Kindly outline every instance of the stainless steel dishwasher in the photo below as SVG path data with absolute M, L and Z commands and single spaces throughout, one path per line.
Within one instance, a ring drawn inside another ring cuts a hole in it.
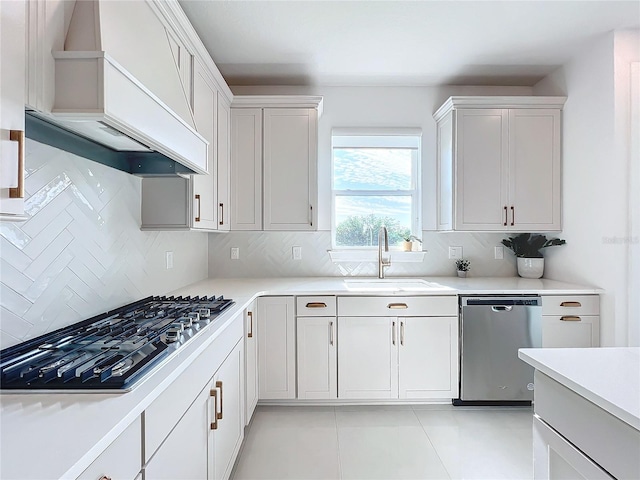
M 529 405 L 533 399 L 533 381 L 534 369 L 518 358 L 517 353 L 519 348 L 541 347 L 542 302 L 539 296 L 460 296 L 460 399 L 453 399 L 453 405 Z

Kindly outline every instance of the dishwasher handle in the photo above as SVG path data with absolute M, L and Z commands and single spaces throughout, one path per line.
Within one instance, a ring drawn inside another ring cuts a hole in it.
M 512 311 L 513 307 L 513 306 L 506 305 L 502 305 L 500 306 L 492 306 L 491 309 L 494 312 L 508 312 Z

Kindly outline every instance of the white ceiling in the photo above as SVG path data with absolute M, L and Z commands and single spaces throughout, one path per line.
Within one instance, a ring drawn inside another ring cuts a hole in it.
M 569 59 L 598 36 L 616 28 L 640 28 L 640 1 L 515 1 L 444 1 L 308 0 L 304 1 L 180 0 L 181 5 L 225 78 L 230 85 L 438 85 L 442 84 L 493 85 L 532 85 Z

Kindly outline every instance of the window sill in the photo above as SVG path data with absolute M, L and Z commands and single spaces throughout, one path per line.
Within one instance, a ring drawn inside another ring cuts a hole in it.
M 378 250 L 328 250 L 330 258 L 333 263 L 350 262 L 368 262 L 377 263 L 378 259 Z M 399 263 L 419 263 L 424 261 L 426 251 L 412 251 L 390 250 L 389 252 L 385 252 L 385 256 L 390 256 L 392 262 Z

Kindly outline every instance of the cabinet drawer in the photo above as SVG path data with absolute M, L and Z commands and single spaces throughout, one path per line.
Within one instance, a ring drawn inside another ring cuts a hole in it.
M 542 315 L 599 315 L 599 295 L 582 295 L 568 296 L 564 295 L 552 296 L 544 295 L 542 298 Z
M 297 311 L 297 316 L 336 316 L 336 296 L 305 296 L 303 297 L 297 297 L 296 301 Z
M 583 348 L 599 346 L 599 316 L 579 315 L 545 315 L 542 319 L 542 348 L 565 347 L 578 347 Z
M 126 428 L 83 473 L 78 478 L 78 480 L 98 480 L 104 476 L 113 480 L 134 480 L 142 468 L 142 430 L 140 417 L 138 417 L 130 426 Z
M 338 297 L 338 314 L 342 316 L 458 316 L 458 303 L 457 296 L 424 296 L 422 297 Z

